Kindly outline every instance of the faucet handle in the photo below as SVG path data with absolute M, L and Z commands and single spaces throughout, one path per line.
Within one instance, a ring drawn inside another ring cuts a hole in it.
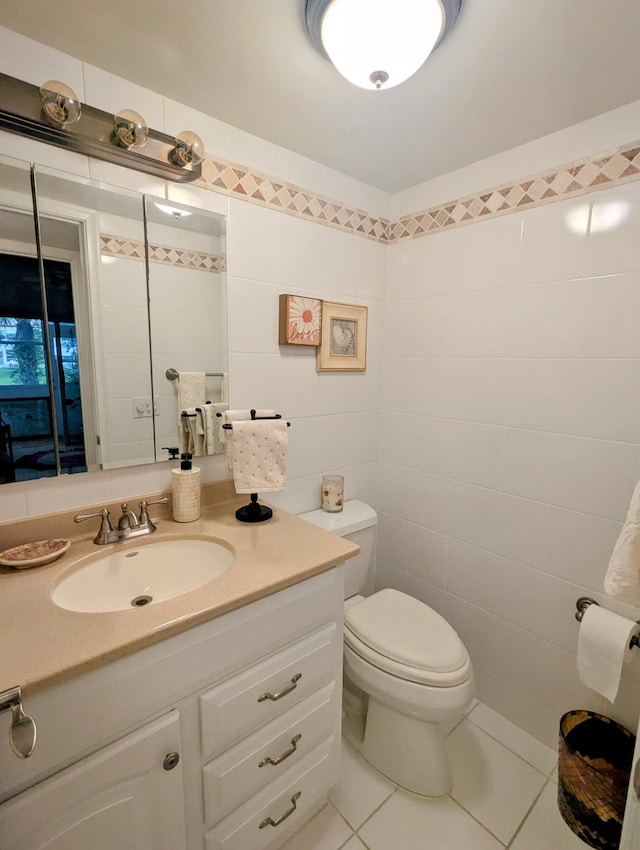
M 147 524 L 151 526 L 155 529 L 155 527 L 149 518 L 147 509 L 149 506 L 168 503 L 168 497 L 162 497 L 160 499 L 149 501 L 143 499 L 138 505 L 140 512 L 139 523 L 140 525 Z
M 106 508 L 102 508 L 101 510 L 95 513 L 74 516 L 74 522 L 78 523 L 92 518 L 101 517 L 103 521 L 105 520 L 109 522 L 110 511 Z
M 101 517 L 101 523 L 99 531 L 94 541 L 97 544 L 104 544 L 108 542 L 107 537 L 113 530 L 109 517 L 110 517 L 110 511 L 106 508 L 102 508 L 101 510 L 95 513 L 82 515 L 74 515 L 74 522 L 79 523 L 86 520 L 97 517 Z

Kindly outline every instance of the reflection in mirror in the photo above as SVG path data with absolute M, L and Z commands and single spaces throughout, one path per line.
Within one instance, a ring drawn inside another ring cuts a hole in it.
M 36 244 L 29 164 L 2 157 L 0 166 L 0 483 L 19 481 L 41 474 L 56 475 L 51 398 L 44 349 L 44 311 Z M 47 469 L 37 472 L 29 466 L 28 455 L 45 452 L 51 461 Z
M 149 292 L 156 444 L 156 460 L 168 459 L 164 447 L 174 446 L 197 455 L 213 454 L 220 450 L 214 413 L 225 409 L 228 398 L 228 364 L 225 239 L 225 220 L 223 216 L 151 196 L 145 196 L 149 266 Z M 167 370 L 195 373 L 195 383 L 204 376 L 204 388 L 195 396 L 188 394 L 186 377 L 171 380 L 167 376 Z M 197 435 L 181 412 L 186 411 L 190 421 L 194 423 L 196 408 L 200 408 L 198 422 L 201 426 Z M 207 422 L 215 424 L 207 436 Z
M 226 401 L 228 365 L 224 217 L 171 202 L 148 197 L 146 231 L 143 195 L 41 166 L 33 166 L 37 219 L 33 210 L 31 165 L 0 156 L 0 483 L 148 463 L 167 458 L 162 446 L 180 446 L 180 381 L 168 381 L 166 370 L 209 373 L 202 398 L 222 410 Z M 212 442 L 201 453 L 213 453 Z
M 42 167 L 34 167 L 38 230 L 45 285 L 40 284 L 28 164 L 4 159 L 0 161 L 0 240 L 3 284 L 0 290 L 0 404 L 3 421 L 0 447 L 3 466 L 0 480 L 15 481 L 154 461 L 153 430 L 150 411 L 144 419 L 137 415 L 136 398 L 151 400 L 151 386 L 142 195 Z M 121 258 L 128 249 L 134 258 Z
M 77 274 L 74 278 L 73 295 L 76 317 L 77 347 L 77 378 L 82 406 L 84 445 L 89 469 L 106 469 L 151 462 L 154 458 L 151 412 L 151 386 L 142 197 L 136 193 L 37 166 L 35 170 L 38 214 L 44 256 L 59 245 L 61 230 L 72 233 L 78 246 L 76 256 Z M 137 404 L 141 398 L 149 403 L 145 416 L 140 416 Z

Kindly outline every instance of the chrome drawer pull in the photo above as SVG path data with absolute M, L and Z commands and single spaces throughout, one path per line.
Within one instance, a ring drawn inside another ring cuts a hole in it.
M 279 825 L 298 809 L 296 803 L 302 793 L 299 791 L 292 796 L 291 801 L 292 805 L 290 809 L 274 820 L 270 817 L 265 818 L 259 825 L 259 829 L 265 828 L 267 826 L 271 826 L 275 827 Z
M 296 752 L 298 743 L 301 739 L 302 735 L 298 734 L 291 739 L 291 747 L 275 759 L 268 757 L 263 758 L 259 763 L 258 767 L 260 768 L 268 764 L 275 766 L 280 764 L 290 756 Z
M 302 673 L 296 673 L 291 680 L 291 684 L 281 691 L 275 694 L 269 693 L 270 692 L 264 693 L 258 697 L 258 702 L 269 700 L 275 701 L 280 699 L 285 696 L 296 688 L 298 681 L 302 678 Z
M 37 729 L 34 719 L 24 711 L 20 685 L 0 692 L 0 713 L 10 709 L 12 715 L 9 733 L 9 743 L 15 755 L 22 759 L 29 758 L 34 750 L 37 737 Z

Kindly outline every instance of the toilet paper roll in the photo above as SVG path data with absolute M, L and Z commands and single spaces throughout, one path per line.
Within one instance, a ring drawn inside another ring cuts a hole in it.
M 630 647 L 631 638 L 640 633 L 640 625 L 598 605 L 592 603 L 585 611 L 580 625 L 577 654 L 577 666 L 580 679 L 585 685 L 601 694 L 611 702 L 615 700 L 619 687 L 623 664 L 631 660 L 640 649 Z

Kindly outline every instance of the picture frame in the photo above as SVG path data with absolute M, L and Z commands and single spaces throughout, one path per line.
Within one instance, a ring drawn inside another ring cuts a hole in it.
M 364 306 L 323 301 L 322 306 L 321 341 L 317 353 L 317 371 L 366 371 L 367 324 L 368 308 Z
M 279 299 L 279 345 L 293 345 L 316 346 L 320 345 L 322 300 L 310 297 L 287 294 L 280 294 Z

